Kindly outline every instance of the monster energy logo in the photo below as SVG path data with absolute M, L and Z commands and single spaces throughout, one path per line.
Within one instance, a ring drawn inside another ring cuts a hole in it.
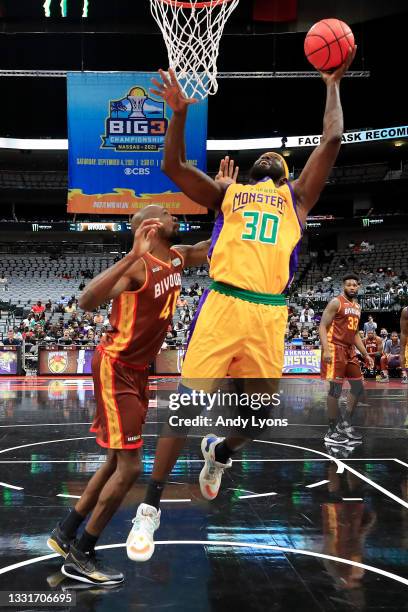
M 362 221 L 363 227 L 368 227 L 372 225 L 378 225 L 383 223 L 384 221 L 384 219 L 380 218 L 372 218 L 374 219 L 368 218 L 363 218 Z
M 54 0 L 45 0 L 43 7 L 45 12 L 45 17 L 51 17 L 51 6 Z M 68 6 L 68 0 L 60 0 L 61 17 L 67 17 Z M 89 0 L 83 0 L 83 8 L 82 17 L 84 18 L 88 17 Z

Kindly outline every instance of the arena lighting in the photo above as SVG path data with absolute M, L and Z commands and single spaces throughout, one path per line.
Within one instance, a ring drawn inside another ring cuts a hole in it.
M 60 0 L 60 11 L 56 10 L 57 11 L 51 14 L 51 8 L 52 0 L 45 0 L 43 5 L 45 17 L 49 18 L 50 17 L 55 17 L 60 16 L 65 18 L 68 14 L 68 0 Z M 89 0 L 83 0 L 83 10 L 82 17 L 87 18 L 88 16 Z
M 282 137 L 274 137 L 272 138 L 242 139 L 232 140 L 207 140 L 207 151 L 236 151 L 249 150 L 282 149 Z M 396 136 L 400 138 L 408 138 L 408 125 L 350 132 L 345 132 L 343 136 L 343 144 L 349 144 L 375 142 L 386 140 L 393 140 Z M 68 140 L 62 139 L 57 140 L 49 139 L 26 139 L 0 138 L 0 149 L 35 150 L 68 150 Z M 319 144 L 321 135 L 304 135 L 300 136 L 290 136 L 286 138 L 286 146 L 291 149 L 295 148 L 310 147 L 314 147 Z M 405 144 L 407 140 L 398 140 L 393 143 L 399 142 Z

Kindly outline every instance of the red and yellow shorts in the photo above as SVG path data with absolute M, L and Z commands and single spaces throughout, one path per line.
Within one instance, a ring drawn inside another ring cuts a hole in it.
M 330 343 L 329 342 L 329 347 L 332 359 L 331 363 L 325 363 L 322 358 L 321 367 L 321 378 L 325 380 L 336 381 L 341 381 L 345 378 L 350 379 L 362 379 L 362 374 L 359 362 L 355 350 L 353 346 L 346 346 Z
M 102 447 L 112 449 L 136 449 L 142 446 L 142 427 L 145 421 L 149 401 L 148 392 L 148 368 L 138 370 L 110 357 L 100 349 L 95 351 L 92 365 L 92 369 L 94 384 L 94 392 L 96 403 L 96 412 L 90 431 L 96 433 L 96 441 Z

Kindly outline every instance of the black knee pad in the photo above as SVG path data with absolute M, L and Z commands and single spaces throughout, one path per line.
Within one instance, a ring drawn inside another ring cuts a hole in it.
M 331 381 L 330 382 L 329 396 L 330 396 L 336 399 L 339 399 L 341 395 L 342 391 L 342 383 L 339 383 Z
M 361 380 L 350 380 L 350 391 L 353 396 L 357 398 L 361 396 L 364 392 L 364 388 L 363 381 Z

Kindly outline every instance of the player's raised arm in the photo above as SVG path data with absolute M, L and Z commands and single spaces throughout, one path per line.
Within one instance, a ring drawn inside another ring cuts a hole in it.
M 322 350 L 322 361 L 325 361 L 325 363 L 332 363 L 332 358 L 329 347 L 328 338 L 327 332 L 333 321 L 335 316 L 339 309 L 340 305 L 338 298 L 333 298 L 328 304 L 325 309 L 322 315 L 319 328 L 319 332 Z
M 293 186 L 297 201 L 300 220 L 304 223 L 308 214 L 316 203 L 333 167 L 340 149 L 343 132 L 343 114 L 340 97 L 340 82 L 355 56 L 356 47 L 350 51 L 345 62 L 334 73 L 320 73 L 326 85 L 326 104 L 323 125 L 323 132 L 320 144 L 312 153 L 298 179 L 294 181 Z
M 183 255 L 184 263 L 184 268 L 200 266 L 208 263 L 207 255 L 211 244 L 211 239 L 208 240 L 197 243 L 194 245 L 182 245 L 174 247 L 177 250 Z
M 124 291 L 131 289 L 131 284 L 139 280 L 137 275 L 140 275 L 140 283 L 144 283 L 145 268 L 143 263 L 140 258 L 151 249 L 153 241 L 155 240 L 158 230 L 162 225 L 158 218 L 150 218 L 143 221 L 135 232 L 133 248 L 125 257 L 90 281 L 82 293 L 79 298 L 79 307 L 90 312 L 105 302 L 118 296 Z M 132 279 L 129 273 L 132 268 Z M 141 265 L 137 269 L 137 264 Z
M 169 68 L 169 77 L 161 69 L 159 72 L 162 80 L 152 79 L 155 88 L 151 88 L 151 92 L 160 97 L 169 105 L 173 112 L 166 135 L 162 168 L 165 173 L 186 195 L 199 204 L 207 208 L 214 209 L 220 208 L 227 186 L 213 180 L 200 170 L 185 162 L 185 147 L 184 140 L 185 124 L 189 105 L 198 102 L 193 98 L 187 99 L 183 93 L 173 70 Z
M 401 311 L 400 324 L 400 328 L 401 332 L 400 337 L 400 363 L 401 367 L 404 371 L 407 369 L 406 356 L 405 358 L 406 352 L 406 348 L 408 336 L 408 308 L 406 307 Z

